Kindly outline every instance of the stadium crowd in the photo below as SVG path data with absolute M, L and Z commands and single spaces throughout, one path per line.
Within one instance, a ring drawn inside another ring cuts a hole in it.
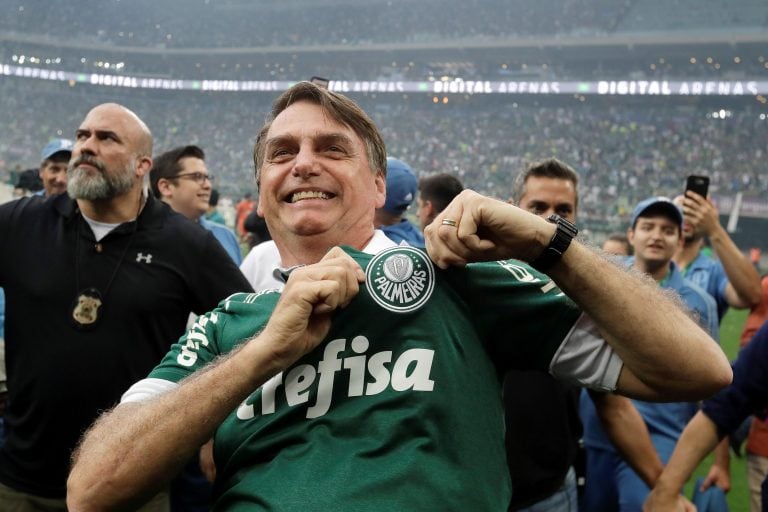
M 175 6 L 146 0 L 127 2 L 112 2 L 101 5 L 98 18 L 84 18 L 76 4 L 67 3 L 46 10 L 44 0 L 25 0 L 0 18 L 0 30 L 57 38 L 66 37 L 68 41 L 123 46 L 142 46 L 162 48 L 292 46 L 325 44 L 348 45 L 387 43 L 411 43 L 462 40 L 466 41 L 533 36 L 546 34 L 558 37 L 611 34 L 651 30 L 656 27 L 666 30 L 682 30 L 708 28 L 722 30 L 731 27 L 764 29 L 768 23 L 768 7 L 759 0 L 678 0 L 672 3 L 672 15 L 667 15 L 669 2 L 592 0 L 544 1 L 467 0 L 445 8 L 443 0 L 371 2 L 356 2 L 345 0 L 327 0 L 320 2 L 297 0 L 275 3 L 236 1 L 214 2 L 206 0 L 185 3 L 185 14 L 205 25 L 205 30 L 190 30 L 189 18 L 176 16 Z M 258 19 L 260 30 L 253 30 L 253 19 Z M 344 9 L 344 17 L 338 17 L 338 9 Z
M 573 163 L 582 176 L 581 219 L 613 219 L 618 223 L 626 221 L 633 204 L 643 197 L 679 190 L 688 174 L 709 174 L 713 197 L 743 192 L 748 196 L 768 199 L 768 179 L 763 166 L 768 139 L 767 121 L 759 118 L 760 109 L 745 99 L 736 106 L 729 118 L 712 118 L 713 104 L 694 104 L 672 99 L 654 102 L 625 100 L 619 104 L 605 100 L 542 102 L 492 98 L 459 99 L 446 105 L 433 103 L 425 96 L 380 96 L 358 98 L 383 130 L 389 153 L 407 160 L 418 173 L 426 175 L 439 172 L 455 172 L 469 188 L 507 199 L 515 175 L 530 161 L 549 155 Z M 0 92 L 4 97 L 7 132 L 0 142 L 0 175 L 7 183 L 16 179 L 12 173 L 34 166 L 37 145 L 53 136 L 72 136 L 78 113 L 97 101 L 117 98 L 143 114 L 156 136 L 156 148 L 161 151 L 186 142 L 204 147 L 221 193 L 237 198 L 253 188 L 251 156 L 254 137 L 273 96 L 266 94 L 163 93 L 78 87 L 63 91 L 59 84 L 11 79 L 0 82 Z M 46 104 L 45 111 L 29 111 L 32 104 Z
M 254 435 L 238 447 L 226 440 L 228 419 L 216 435 L 217 464 L 230 449 L 268 462 L 275 480 L 267 484 L 235 459 L 214 467 L 204 447 L 150 510 L 205 511 L 215 471 L 221 510 L 251 493 L 288 508 L 362 508 L 368 500 L 399 509 L 432 509 L 443 499 L 457 510 L 520 510 L 538 500 L 541 510 L 576 510 L 576 496 L 560 508 L 551 506 L 561 493 L 548 486 L 554 464 L 537 473 L 539 448 L 514 430 L 515 422 L 528 427 L 546 445 L 553 434 L 511 399 L 524 398 L 534 411 L 565 412 L 535 381 L 505 381 L 506 434 L 535 453 L 531 463 L 507 447 L 519 471 L 495 449 L 476 448 L 481 438 L 494 445 L 503 437 L 496 377 L 485 357 L 503 371 L 529 366 L 548 379 L 570 342 L 604 351 L 605 342 L 631 346 L 620 377 L 613 354 L 569 375 L 579 387 L 624 391 L 636 398 L 697 400 L 727 384 L 727 363 L 711 341 L 719 339 L 718 324 L 728 307 L 749 310 L 750 337 L 766 319 L 768 277 L 759 297 L 757 271 L 767 260 L 745 257 L 718 217 L 718 202 L 742 194 L 750 204 L 768 205 L 766 97 L 359 93 L 351 94 L 381 132 L 353 104 L 315 102 L 316 96 L 285 97 L 271 110 L 279 92 L 209 92 L 120 88 L 14 77 L 4 67 L 0 82 L 4 131 L 0 139 L 0 182 L 11 186 L 46 178 L 42 196 L 7 203 L 0 214 L 4 260 L 1 285 L 8 297 L 9 399 L 6 445 L 0 440 L 0 510 L 15 500 L 63 511 L 66 491 L 72 510 L 109 508 L 104 499 L 127 504 L 173 473 L 210 437 L 218 417 L 241 403 L 232 422 L 249 421 Z M 466 0 L 460 3 L 352 0 L 194 0 L 185 2 L 183 16 L 171 2 L 107 1 L 86 16 L 78 2 L 17 1 L 0 15 L 0 64 L 83 73 L 126 74 L 174 79 L 295 80 L 320 75 L 336 79 L 426 81 L 449 77 L 497 81 L 618 79 L 763 80 L 768 74 L 764 47 L 768 10 L 765 0 Z M 418 250 L 399 246 L 393 233 L 412 234 L 410 245 L 432 244 L 429 255 L 439 267 L 479 258 L 499 260 L 437 274 L 439 279 L 476 272 L 457 314 L 442 282 L 434 325 L 417 325 L 421 314 L 385 316 L 354 299 L 360 270 L 346 260 L 383 261 L 384 275 L 406 272 Z M 298 316 L 288 309 L 313 300 L 300 287 L 338 272 L 347 275 L 332 322 L 337 334 L 299 366 L 282 365 L 271 399 L 244 401 L 237 397 L 262 385 L 237 379 L 260 367 L 259 353 L 286 333 L 269 323 L 233 357 L 177 387 L 177 378 L 253 335 L 254 319 L 285 318 L 288 325 L 327 320 L 323 303 Z M 591 393 L 604 427 L 623 416 L 610 441 L 644 483 L 655 488 L 649 502 L 673 503 L 689 475 L 662 468 L 634 428 L 655 423 L 645 418 L 626 419 L 628 401 L 606 401 Z M 437 485 L 409 478 L 383 485 L 389 474 L 402 476 L 402 452 L 370 449 L 371 432 L 380 430 L 413 446 L 420 423 L 436 422 L 423 430 L 431 463 L 446 459 L 430 445 L 441 435 L 466 464 L 412 464 L 413 476 L 428 473 Z M 456 394 L 436 394 L 435 405 L 401 417 L 386 401 L 419 403 L 398 398 L 401 391 L 448 391 L 423 365 L 447 339 L 464 354 L 444 373 L 452 383 L 477 382 Z M 741 388 L 729 386 L 695 416 L 711 444 L 757 409 L 734 398 Z M 697 314 L 688 316 L 647 283 L 581 246 L 611 232 L 618 232 L 629 265 L 679 293 Z M 77 453 L 69 489 L 63 488 L 74 442 L 92 420 L 156 364 L 187 323 L 188 333 L 147 381 L 135 385 Z M 351 466 L 338 465 L 338 446 L 309 464 L 281 466 L 295 448 L 315 450 L 329 438 L 342 439 L 348 418 L 353 431 L 366 424 L 360 448 L 344 443 Z M 288 430 L 282 418 L 261 431 L 273 419 L 309 395 L 297 388 L 318 375 L 317 403 L 296 417 L 313 432 L 270 444 Z M 633 37 L 693 38 L 694 31 L 708 30 L 713 40 L 689 53 L 679 41 L 670 54 L 634 50 Z M 503 252 L 456 254 L 461 223 L 470 215 Z M 761 415 L 751 427 L 766 429 L 760 444 L 751 435 L 746 449 L 763 468 L 749 477 L 760 485 L 768 468 L 768 424 Z M 384 355 L 392 390 L 372 392 L 373 381 L 353 376 Z M 350 395 L 385 400 L 370 409 L 336 410 L 348 370 Z M 702 197 L 677 197 L 690 174 L 707 175 L 714 205 Z M 405 365 L 399 333 L 422 331 L 431 348 L 404 351 L 417 357 Z M 545 218 L 554 211 L 558 234 L 535 259 L 518 254 L 551 237 Z M 262 211 L 275 235 L 253 236 L 254 205 L 259 191 Z M 768 361 L 768 326 L 756 333 L 751 363 Z M 568 459 L 562 495 L 574 491 L 585 470 Z M 741 360 L 733 374 L 762 382 L 768 373 Z M 608 482 L 592 462 L 592 491 L 607 499 Z M 233 231 L 211 219 L 220 193 L 229 206 L 225 216 Z M 69 194 L 56 195 L 65 161 L 71 161 Z M 733 28 L 759 41 L 718 41 Z M 355 465 L 377 451 L 371 479 Z M 326 398 L 328 432 L 312 423 Z M 511 469 L 513 486 L 500 494 L 496 478 Z M 680 416 L 672 443 L 693 435 Z M 269 291 L 284 288 L 283 299 L 272 313 Z M 605 52 L 585 50 L 600 39 L 612 41 Z M 171 208 L 211 231 L 210 235 L 170 212 Z M 245 474 L 245 484 L 232 499 L 229 487 Z M 513 283 L 529 296 L 498 293 Z M 324 174 L 307 165 L 306 155 L 332 172 Z M 386 165 L 388 177 L 358 171 Z M 578 441 L 582 420 L 574 418 L 571 440 Z M 229 295 L 219 315 L 204 312 Z M 578 224 L 581 237 L 570 240 L 569 221 Z M 449 199 L 434 192 L 451 179 Z M 491 330 L 471 340 L 488 317 Z M 253 177 L 254 163 L 262 174 L 258 193 Z M 166 394 L 148 405 L 139 405 L 147 395 Z M 519 208 L 461 190 L 466 187 Z M 412 258 L 381 260 L 389 251 Z M 692 323 L 706 319 L 708 336 Z M 765 230 L 751 229 L 763 245 Z M 149 176 L 151 198 L 141 191 Z M 402 377 L 413 389 L 396 388 Z M 0 377 L 0 413 L 5 406 Z

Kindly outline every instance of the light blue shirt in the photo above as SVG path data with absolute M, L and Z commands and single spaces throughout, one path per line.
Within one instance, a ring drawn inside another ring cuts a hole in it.
M 725 291 L 728 284 L 729 280 L 721 263 L 717 260 L 699 251 L 698 256 L 684 269 L 683 274 L 686 279 L 702 288 L 711 296 L 715 299 L 717 306 L 718 320 L 722 319 L 728 308 L 725 296 Z
M 242 254 L 238 240 L 236 236 L 232 230 L 226 226 L 209 220 L 202 216 L 199 220 L 202 227 L 212 232 L 215 237 L 237 265 L 239 266 L 242 261 Z
M 698 410 L 698 405 L 694 402 L 681 402 L 661 403 L 632 400 L 635 406 L 647 425 L 655 446 L 657 437 L 667 438 L 675 443 L 689 421 Z M 675 290 L 689 308 L 697 317 L 698 324 L 715 340 L 719 342 L 719 325 L 715 300 L 703 289 L 685 278 L 674 263 L 670 261 L 670 270 L 667 276 L 659 285 L 664 288 Z M 613 446 L 602 428 L 593 403 L 587 392 L 582 390 L 580 402 L 580 414 L 584 429 L 584 442 L 587 447 L 615 451 Z M 630 266 L 634 259 L 628 258 Z
M 399 223 L 387 226 L 382 226 L 378 229 L 381 229 L 387 237 L 399 245 L 403 241 L 407 242 L 410 246 L 423 248 L 425 245 L 424 237 L 420 230 L 413 223 L 406 219 L 402 219 Z

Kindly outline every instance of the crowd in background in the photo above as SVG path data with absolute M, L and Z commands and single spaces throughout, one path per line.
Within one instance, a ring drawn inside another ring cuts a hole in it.
M 768 178 L 764 165 L 768 140 L 767 120 L 759 118 L 760 109 L 747 99 L 732 108 L 730 118 L 712 118 L 715 105 L 674 100 L 609 102 L 592 99 L 585 101 L 516 102 L 508 98 L 473 98 L 435 105 L 425 96 L 382 95 L 358 98 L 384 131 L 389 154 L 407 160 L 420 175 L 449 171 L 459 176 L 468 187 L 507 200 L 514 176 L 530 161 L 550 156 L 572 163 L 582 176 L 581 219 L 615 219 L 618 225 L 626 221 L 632 206 L 641 198 L 680 189 L 688 173 L 710 175 L 712 196 L 731 196 L 740 191 L 747 196 L 768 199 Z M 116 97 L 114 89 L 87 87 L 62 89 L 61 84 L 11 79 L 0 82 L 0 93 L 4 97 L 5 135 L 0 142 L 0 179 L 12 183 L 18 171 L 35 166 L 37 149 L 43 141 L 56 136 L 73 137 L 79 113 L 99 102 L 116 100 L 128 105 L 146 119 L 156 138 L 155 150 L 159 152 L 182 143 L 198 144 L 205 149 L 209 166 L 223 195 L 238 198 L 246 191 L 254 191 L 252 152 L 254 138 L 272 99 L 272 94 L 216 95 L 212 93 L 165 93 L 134 91 Z M 46 105 L 44 110 L 29 109 L 32 104 Z
M 501 38 L 552 35 L 560 37 L 624 33 L 648 30 L 654 28 L 681 30 L 708 28 L 720 30 L 735 27 L 765 28 L 768 23 L 768 6 L 759 0 L 710 0 L 642 1 L 580 0 L 531 2 L 524 0 L 468 0 L 446 7 L 441 0 L 372 2 L 358 2 L 346 0 L 263 2 L 199 0 L 185 3 L 185 17 L 178 16 L 174 6 L 147 0 L 104 3 L 99 17 L 84 17 L 77 5 L 64 3 L 51 10 L 43 0 L 26 0 L 0 18 L 0 30 L 39 35 L 42 27 L 46 28 L 45 36 L 98 44 L 171 48 L 188 47 L 293 46 L 321 44 L 350 45 L 384 43 L 417 43 L 460 39 L 467 41 Z M 190 30 L 189 18 L 205 23 L 205 30 Z M 659 6 L 668 7 L 672 2 L 675 15 L 661 17 Z M 259 31 L 254 30 L 253 18 L 259 19 Z M 338 9 L 344 9 L 344 17 L 338 16 Z

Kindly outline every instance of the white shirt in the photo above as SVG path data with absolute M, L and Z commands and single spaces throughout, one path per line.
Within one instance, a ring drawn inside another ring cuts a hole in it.
M 282 274 L 284 270 L 276 244 L 271 240 L 259 244 L 252 248 L 241 264 L 240 269 L 256 292 L 270 289 L 282 289 L 285 284 Z M 375 254 L 387 248 L 397 245 L 380 230 L 375 230 L 374 235 L 362 251 L 368 254 Z

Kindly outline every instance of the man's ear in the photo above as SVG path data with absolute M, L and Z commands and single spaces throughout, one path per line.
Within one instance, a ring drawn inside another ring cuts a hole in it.
M 423 202 L 423 207 L 426 211 L 427 217 L 433 219 L 437 216 L 437 212 L 434 205 L 431 200 L 427 200 Z
M 628 240 L 630 244 L 630 246 L 635 247 L 633 246 L 634 236 L 634 229 L 632 228 L 628 228 L 626 233 L 627 235 Z
M 142 178 L 149 173 L 152 167 L 152 158 L 145 156 L 138 158 L 136 164 L 136 175 Z
M 160 178 L 157 183 L 157 187 L 160 194 L 160 198 L 167 198 L 173 196 L 173 185 L 170 179 Z
M 376 196 L 375 207 L 378 209 L 383 207 L 386 201 L 386 178 L 384 174 L 379 172 L 375 176 Z

